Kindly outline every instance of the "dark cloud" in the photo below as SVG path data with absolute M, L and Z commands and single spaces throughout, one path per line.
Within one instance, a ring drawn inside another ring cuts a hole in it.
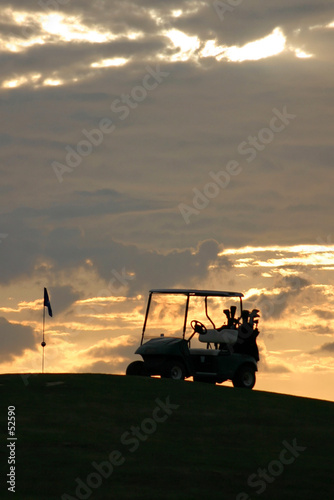
M 57 227 L 48 230 L 50 223 L 45 224 L 45 231 L 41 228 L 30 231 L 25 227 L 21 232 L 15 227 L 1 246 L 2 258 L 0 262 L 3 283 L 32 275 L 38 264 L 45 259 L 50 267 L 49 276 L 55 273 L 70 272 L 81 267 L 88 268 L 87 260 L 89 260 L 98 274 L 110 287 L 111 292 L 128 285 L 130 295 L 145 291 L 150 287 L 173 286 L 179 285 L 190 286 L 207 275 L 209 265 L 217 259 L 220 248 L 216 240 L 207 240 L 199 243 L 196 249 L 158 251 L 142 249 L 136 245 L 125 245 L 115 241 L 105 216 L 112 212 L 135 211 L 137 217 L 141 210 L 141 201 L 131 200 L 111 190 L 102 190 L 96 194 L 83 191 L 77 198 L 81 206 L 73 205 L 55 207 L 55 213 L 50 209 L 19 209 L 23 219 L 28 217 L 33 220 L 48 216 L 57 221 Z M 79 298 L 79 293 L 71 291 L 69 287 L 54 287 L 54 292 L 61 309 Z M 227 257 L 218 259 L 220 268 L 230 268 L 231 264 Z M 107 225 L 94 227 L 94 220 L 100 214 Z M 68 227 L 59 223 L 63 218 L 72 220 Z M 74 228 L 73 221 L 76 216 L 84 220 Z M 93 225 L 86 225 L 87 218 L 93 221 Z M 128 273 L 135 273 L 135 278 L 128 278 Z M 142 209 L 148 210 L 150 206 L 146 204 Z M 90 203 L 94 208 L 89 212 Z
M 261 0 L 253 0 L 249 2 L 242 2 L 230 15 L 226 13 L 223 23 L 218 15 L 215 24 L 215 32 L 219 33 L 220 40 L 224 41 L 230 44 L 242 45 L 248 41 L 264 37 L 276 27 L 281 27 L 285 33 L 292 35 L 296 29 L 304 30 L 308 30 L 310 26 L 317 24 L 326 25 L 330 19 L 334 17 L 334 12 L 333 5 L 330 0 L 322 1 L 316 4 L 310 0 L 298 0 L 292 3 L 288 1 L 278 2 L 275 0 L 270 0 L 264 4 Z
M 321 346 L 320 350 L 326 352 L 334 353 L 334 342 L 330 343 L 326 343 Z
M 327 119 L 331 98 L 332 77 L 328 66 L 317 60 L 299 60 L 286 55 L 238 64 L 212 61 L 202 68 L 189 61 L 179 63 L 161 62 L 161 67 L 171 75 L 122 121 L 109 109 L 113 101 L 130 92 L 145 76 L 147 64 L 155 68 L 156 56 L 168 44 L 158 24 L 147 15 L 147 8 L 153 8 L 171 26 L 199 36 L 204 41 L 217 32 L 221 36 L 240 37 L 238 45 L 268 33 L 274 25 L 295 27 L 329 23 L 331 2 L 322 2 L 315 8 L 311 2 L 284 3 L 255 2 L 240 4 L 222 24 L 211 4 L 194 11 L 192 2 L 159 2 L 135 4 L 131 2 L 69 3 L 58 7 L 60 12 L 82 14 L 88 26 L 97 26 L 118 33 L 139 28 L 149 36 L 135 40 L 119 39 L 104 43 L 88 43 L 84 41 L 36 45 L 18 53 L 2 53 L 1 71 L 6 80 L 27 70 L 51 76 L 54 71 L 79 78 L 77 82 L 58 87 L 33 89 L 29 86 L 2 91 L 3 175 L 7 193 L 3 193 L 3 204 L 14 241 L 20 238 L 25 242 L 14 250 L 8 237 L 8 264 L 1 279 L 8 280 L 18 265 L 18 274 L 32 271 L 32 262 L 51 246 L 56 246 L 60 256 L 67 252 L 80 262 L 84 252 L 78 251 L 76 235 L 79 217 L 87 233 L 98 243 L 104 241 L 94 233 L 104 233 L 106 227 L 112 227 L 113 238 L 124 244 L 134 244 L 140 248 L 166 250 L 196 248 L 199 241 L 213 238 L 226 246 L 267 243 L 306 242 L 314 242 L 315 235 L 326 231 L 330 224 L 332 198 L 324 196 L 331 173 L 331 146 L 330 123 Z M 113 119 L 118 128 L 59 184 L 51 166 L 53 160 L 64 162 L 67 146 L 75 147 L 84 137 L 81 131 L 96 128 L 101 118 Z M 239 161 L 243 170 L 197 215 L 192 216 L 187 227 L 178 208 L 180 202 L 192 206 L 195 188 L 202 192 L 211 179 L 210 172 L 220 172 L 231 158 Z M 239 144 L 268 125 L 274 107 L 281 110 L 285 107 L 298 117 L 248 164 L 245 157 L 238 152 Z M 133 58 L 126 66 L 92 70 L 89 65 L 96 59 L 133 54 Z M 170 11 L 189 7 L 188 14 L 173 18 Z M 13 2 L 7 6 L 29 9 L 23 2 Z M 65 246 L 63 251 L 53 239 L 58 236 Z M 325 32 L 321 30 L 308 30 L 311 36 Z M 63 234 L 55 225 L 65 225 Z M 313 181 L 317 164 L 317 183 Z M 235 30 L 235 23 L 240 23 L 240 30 Z
M 38 229 L 31 227 L 27 227 L 20 219 L 12 220 L 12 224 L 6 221 L 7 217 L 1 218 L 4 222 L 1 228 L 4 233 L 8 235 L 2 242 L 0 248 L 0 258 L 1 282 L 4 284 L 17 279 L 31 275 L 39 255 L 42 253 L 43 240 L 43 232 Z
M 77 292 L 70 286 L 53 286 L 48 288 L 49 296 L 51 302 L 53 314 L 56 315 L 61 313 L 65 311 L 71 307 L 77 300 L 84 297 L 84 293 L 82 291 L 81 293 Z
M 46 208 L 41 208 L 21 207 L 15 210 L 13 216 L 28 216 L 32 218 L 47 217 L 52 224 L 54 221 L 61 222 L 67 219 L 72 220 L 78 218 L 92 218 L 112 214 L 116 214 L 157 210 L 165 208 L 166 205 L 157 200 L 144 200 L 136 199 L 112 189 L 101 189 L 94 191 L 84 191 L 78 192 L 74 191 L 72 201 L 69 200 L 60 205 L 55 204 Z
M 322 345 L 317 349 L 314 350 L 310 352 L 310 354 L 317 355 L 334 356 L 334 342 L 329 342 Z
M 36 343 L 33 331 L 31 327 L 8 322 L 4 317 L 0 317 L 0 358 L 1 362 L 5 362 L 12 361 L 15 357 L 23 354 L 26 349 L 36 350 Z
M 330 320 L 334 319 L 334 312 L 326 310 L 320 309 L 315 309 L 313 312 L 321 319 Z
M 292 308 L 295 300 L 305 288 L 312 284 L 304 278 L 292 275 L 294 276 L 288 276 L 281 278 L 274 284 L 273 289 L 282 289 L 282 292 L 274 293 L 268 289 L 268 293 L 250 297 L 247 301 L 255 303 L 262 313 L 264 319 L 268 319 L 270 318 L 277 319 L 281 317 L 283 313 L 289 308 Z
M 191 287 L 200 280 L 206 277 L 209 264 L 216 260 L 220 248 L 215 240 L 201 242 L 195 251 L 188 249 L 163 253 L 152 251 L 148 252 L 140 250 L 134 246 L 124 246 L 114 242 L 108 251 L 91 257 L 101 277 L 110 283 L 111 290 L 119 288 L 125 285 L 129 287 L 129 294 L 134 295 L 145 292 L 151 288 L 185 286 Z M 132 272 L 136 273 L 134 279 L 117 277 L 115 271 L 120 275 Z M 230 267 L 230 263 L 226 258 L 225 265 Z
M 291 276 L 287 276 L 280 278 L 276 284 L 276 287 L 280 288 L 289 289 L 289 291 L 294 292 L 294 291 L 298 292 L 302 289 L 310 285 L 311 283 L 310 281 L 304 278 L 297 275 L 293 275 Z
M 303 325 L 300 329 L 305 330 L 318 335 L 330 335 L 334 333 L 334 330 L 330 325 L 326 324 L 321 324 L 317 323 L 315 324 L 311 324 Z

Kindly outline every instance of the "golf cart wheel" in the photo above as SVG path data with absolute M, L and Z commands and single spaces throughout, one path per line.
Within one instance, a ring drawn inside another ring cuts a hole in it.
M 251 365 L 245 365 L 240 367 L 235 376 L 232 380 L 234 388 L 235 387 L 251 389 L 254 387 L 256 381 L 255 370 Z
M 184 365 L 180 362 L 176 361 L 172 361 L 167 364 L 163 375 L 164 378 L 169 378 L 173 380 L 184 380 L 185 376 L 185 370 Z
M 127 367 L 126 371 L 126 375 L 135 376 L 147 376 L 149 375 L 143 361 L 135 361 L 131 363 Z

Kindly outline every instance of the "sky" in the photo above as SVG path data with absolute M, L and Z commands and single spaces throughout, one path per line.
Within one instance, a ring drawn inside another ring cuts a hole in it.
M 42 346 L 43 287 L 48 287 L 54 317 L 46 319 L 45 371 L 52 372 L 87 372 L 123 374 L 139 345 L 148 290 L 152 288 L 189 288 L 238 291 L 245 295 L 244 308 L 260 308 L 259 344 L 261 358 L 255 389 L 334 401 L 334 291 L 333 183 L 333 76 L 334 6 L 332 0 L 267 0 L 186 1 L 69 0 L 3 1 L 0 17 L 1 180 L 0 255 L 0 373 L 41 372 Z

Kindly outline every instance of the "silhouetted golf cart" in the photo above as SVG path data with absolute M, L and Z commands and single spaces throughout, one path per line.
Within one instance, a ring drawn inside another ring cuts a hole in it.
M 257 326 L 259 314 L 257 308 L 250 312 L 242 308 L 242 293 L 235 292 L 180 289 L 150 289 L 140 346 L 134 353 L 142 356 L 143 361 L 134 361 L 127 368 L 126 375 L 159 376 L 179 380 L 193 376 L 194 381 L 221 383 L 227 380 L 232 380 L 234 387 L 254 388 L 256 379 L 255 374 L 259 357 L 256 338 L 259 333 Z M 216 322 L 224 320 L 223 326 L 216 326 L 212 318 L 214 314 Z M 180 327 L 177 323 L 181 316 L 183 319 Z M 211 323 L 209 329 L 202 322 Z M 209 315 L 209 301 L 211 318 Z

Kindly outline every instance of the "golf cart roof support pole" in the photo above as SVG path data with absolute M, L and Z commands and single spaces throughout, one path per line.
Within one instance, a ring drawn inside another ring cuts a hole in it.
M 205 296 L 205 311 L 207 319 L 210 321 L 214 329 L 216 329 L 215 325 L 211 319 L 208 314 L 207 299 L 209 297 Z
M 187 324 L 187 320 L 189 304 L 190 296 L 191 295 L 187 294 L 187 298 L 185 312 L 185 316 L 183 330 L 183 339 L 185 336 Z
M 240 307 L 241 315 L 243 310 L 242 298 L 240 295 Z
M 141 341 L 141 345 L 142 345 L 144 337 L 144 334 L 148 317 L 150 306 L 152 296 L 152 292 L 150 292 L 149 295 L 146 311 L 144 323 L 143 328 Z

